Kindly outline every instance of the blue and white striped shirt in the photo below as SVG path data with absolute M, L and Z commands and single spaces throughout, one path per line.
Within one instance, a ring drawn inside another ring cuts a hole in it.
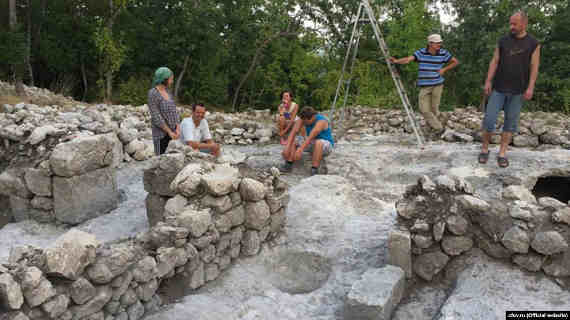
M 437 72 L 452 59 L 452 55 L 445 49 L 441 49 L 434 55 L 430 54 L 426 47 L 416 51 L 413 55 L 419 64 L 419 68 L 417 85 L 420 87 L 430 86 L 434 86 L 444 83 L 444 78 Z

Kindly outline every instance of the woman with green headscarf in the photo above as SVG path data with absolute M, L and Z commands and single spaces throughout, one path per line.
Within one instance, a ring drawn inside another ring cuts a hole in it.
M 170 140 L 176 140 L 180 135 L 180 119 L 173 97 L 167 89 L 173 84 L 173 73 L 167 66 L 156 69 L 152 83 L 153 87 L 148 91 L 148 105 L 151 117 L 152 132 L 155 154 L 159 155 L 165 152 Z

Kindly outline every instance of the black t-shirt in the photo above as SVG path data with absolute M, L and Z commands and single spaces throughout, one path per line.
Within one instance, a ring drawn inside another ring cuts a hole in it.
M 530 65 L 532 54 L 539 44 L 537 40 L 528 34 L 524 37 L 520 39 L 511 34 L 500 39 L 498 44 L 499 52 L 499 62 L 497 71 L 495 76 L 494 85 L 495 90 L 502 93 L 521 94 L 527 89 L 529 81 L 530 71 Z

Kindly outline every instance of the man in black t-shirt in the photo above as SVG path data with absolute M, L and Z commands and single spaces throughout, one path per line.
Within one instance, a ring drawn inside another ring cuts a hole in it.
M 526 30 L 528 18 L 524 12 L 518 11 L 510 17 L 510 34 L 500 39 L 489 66 L 484 92 L 490 96 L 485 113 L 483 124 L 483 142 L 481 152 L 478 158 L 479 163 L 485 164 L 490 156 L 488 148 L 491 135 L 494 131 L 499 111 L 504 110 L 505 117 L 499 153 L 497 159 L 499 166 L 504 168 L 510 165 L 506 156 L 507 147 L 512 139 L 513 133 L 517 132 L 521 108 L 524 100 L 532 99 L 538 73 L 540 54 L 540 45 L 537 40 L 528 34 Z

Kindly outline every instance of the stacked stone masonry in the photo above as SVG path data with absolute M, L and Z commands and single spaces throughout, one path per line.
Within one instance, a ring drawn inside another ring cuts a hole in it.
M 15 167 L 8 168 L 0 174 L 0 193 L 8 200 L 9 216 L 11 220 L 16 222 L 31 219 L 45 223 L 51 223 L 55 222 L 74 225 L 108 212 L 117 207 L 119 194 L 117 187 L 115 171 L 115 161 L 120 143 L 112 132 L 108 134 L 79 137 L 68 142 L 58 144 L 51 153 L 50 157 L 33 166 Z
M 285 225 L 285 212 L 289 197 L 286 184 L 279 178 L 279 171 L 274 168 L 268 172 L 240 169 L 230 164 L 215 163 L 211 157 L 194 151 L 177 143 L 172 143 L 167 154 L 157 157 L 145 172 L 144 183 L 149 192 L 148 211 L 154 220 L 149 230 L 133 238 L 110 244 L 100 244 L 92 235 L 73 229 L 59 238 L 53 246 L 45 250 L 29 247 L 12 248 L 8 263 L 0 266 L 0 320 L 52 319 L 73 320 L 136 320 L 159 309 L 163 301 L 157 291 L 166 280 L 174 278 L 188 288 L 196 289 L 215 279 L 239 257 L 256 255 L 260 252 L 262 243 L 274 238 Z
M 542 272 L 557 279 L 570 276 L 570 205 L 548 197 L 536 199 L 528 189 L 518 185 L 511 185 L 504 188 L 500 199 L 489 201 L 482 200 L 474 195 L 474 190 L 468 182 L 459 177 L 443 175 L 432 180 L 426 176 L 421 177 L 417 185 L 410 186 L 403 197 L 396 204 L 398 216 L 399 229 L 392 232 L 389 237 L 389 259 L 391 264 L 401 267 L 410 279 L 414 274 L 427 281 L 435 279 L 451 260 L 475 247 L 482 249 L 487 255 L 499 259 L 508 260 L 525 270 L 533 272 Z

